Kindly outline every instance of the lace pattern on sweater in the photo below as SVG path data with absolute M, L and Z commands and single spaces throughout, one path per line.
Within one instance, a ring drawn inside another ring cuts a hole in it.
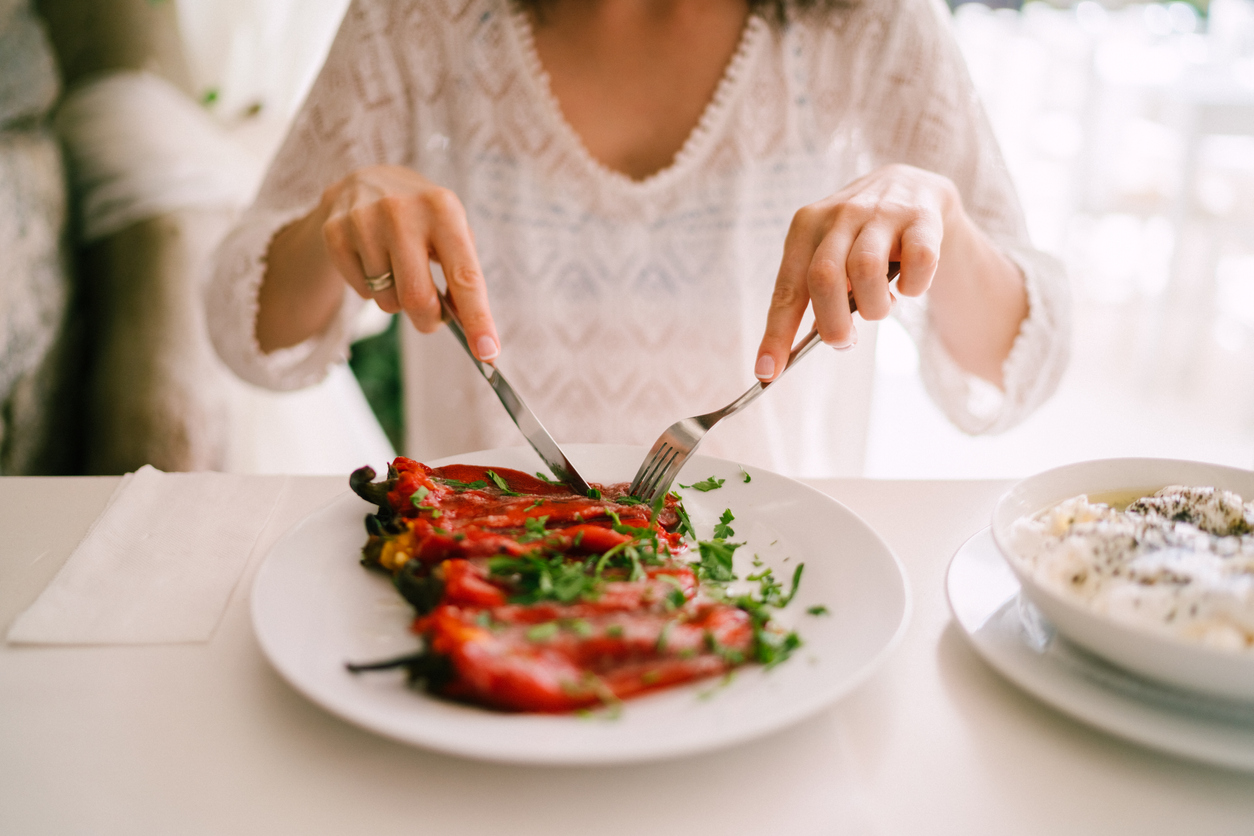
M 505 0 L 355 0 L 328 59 L 252 207 L 220 250 L 210 306 L 211 327 L 222 357 L 245 379 L 278 389 L 308 385 L 345 354 L 354 294 L 327 332 L 295 348 L 263 356 L 253 333 L 265 252 L 274 233 L 315 206 L 324 187 L 358 167 L 381 163 L 408 165 L 460 195 L 475 233 L 504 349 L 499 363 L 560 440 L 649 443 L 669 421 L 726 404 L 747 386 L 788 224 L 796 210 L 879 165 L 898 161 L 946 174 L 957 184 L 970 215 L 1024 271 L 1031 310 L 1006 364 L 1006 390 L 992 414 L 972 408 L 973 379 L 958 368 L 928 328 L 925 307 L 903 316 L 920 347 L 925 384 L 945 413 L 966 432 L 997 431 L 1015 424 L 1053 391 L 1066 359 L 1066 280 L 1057 264 L 1031 249 L 1013 188 L 939 6 L 931 0 L 877 0 L 841 12 L 798 14 L 786 29 L 752 17 L 713 100 L 673 163 L 644 181 L 634 181 L 595 162 L 563 118 L 535 52 L 527 17 Z M 864 324 L 861 346 L 845 355 L 821 351 L 702 448 L 793 473 L 817 475 L 858 472 L 868 412 L 874 329 Z M 448 335 L 405 338 L 409 453 L 429 457 L 521 441 Z

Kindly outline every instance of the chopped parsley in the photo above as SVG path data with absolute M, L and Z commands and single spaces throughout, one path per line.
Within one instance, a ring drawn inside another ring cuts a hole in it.
M 523 544 L 537 541 L 543 539 L 548 533 L 545 525 L 550 516 L 546 515 L 541 517 L 531 517 L 524 520 L 524 525 L 526 533 L 518 538 L 518 542 Z
M 476 480 L 472 482 L 465 482 L 453 479 L 442 477 L 437 477 L 445 484 L 456 491 L 477 490 L 481 490 L 488 487 L 488 482 L 481 480 Z
M 563 555 L 557 554 L 552 556 L 528 555 L 517 557 L 500 557 L 489 559 L 488 566 L 490 575 L 511 579 L 518 591 L 511 599 L 511 603 L 530 604 L 546 600 L 553 600 L 562 603 L 571 603 L 584 598 L 595 598 L 599 586 L 598 579 L 588 574 L 584 563 L 577 561 L 567 561 Z
M 738 650 L 724 646 L 717 639 L 713 633 L 707 631 L 704 636 L 704 640 L 707 650 L 719 656 L 730 665 L 735 666 L 744 663 L 744 655 Z
M 798 634 L 794 631 L 783 633 L 765 629 L 759 626 L 755 620 L 754 625 L 755 659 L 769 669 L 781 663 L 789 658 L 793 652 L 802 646 L 802 642 Z
M 829 610 L 825 605 L 816 605 L 807 608 L 806 612 L 810 615 L 815 616 L 823 616 L 831 614 Z
M 674 625 L 674 621 L 665 621 L 656 641 L 656 650 L 660 653 L 666 652 L 668 645 L 670 633 Z
M 709 541 L 698 541 L 700 560 L 697 566 L 697 574 L 704 580 L 716 583 L 726 583 L 736 580 L 736 576 L 733 570 L 733 557 L 735 550 L 745 544 L 741 543 L 731 543 L 716 539 Z
M 629 569 L 628 580 L 637 581 L 646 576 L 642 565 L 658 565 L 663 561 L 658 552 L 660 548 L 656 532 L 650 527 L 634 527 L 623 524 L 616 513 L 609 510 L 608 514 L 613 521 L 612 530 L 618 533 L 628 535 L 630 539 L 611 548 L 602 554 L 595 563 L 594 576 L 599 580 L 605 568 L 616 567 Z
M 768 606 L 779 608 L 785 607 L 791 602 L 797 591 L 805 563 L 800 563 L 793 572 L 789 593 L 784 594 L 783 587 L 775 578 L 772 571 L 769 567 L 756 574 L 747 576 L 746 580 L 759 583 L 759 599 Z
M 754 575 L 747 576 L 746 580 L 758 582 L 759 588 L 757 595 L 749 594 L 734 597 L 729 601 L 750 615 L 754 636 L 753 659 L 769 668 L 786 660 L 803 643 L 795 631 L 784 632 L 769 625 L 770 617 L 768 610 L 783 608 L 792 600 L 797 591 L 805 564 L 799 564 L 792 576 L 789 592 L 785 594 L 782 586 L 774 577 L 772 571 L 768 568 Z
M 740 472 L 742 476 L 742 481 L 747 484 L 751 482 L 751 477 L 749 473 L 742 467 L 740 467 Z
M 671 584 L 673 588 L 667 592 L 665 601 L 670 609 L 677 609 L 683 606 L 687 601 L 687 596 L 681 581 L 673 575 L 662 573 L 655 576 L 659 580 Z
M 704 480 L 695 483 L 691 485 L 686 485 L 680 484 L 680 488 L 689 488 L 704 492 L 708 492 L 722 487 L 726 480 L 712 476 Z
M 678 530 L 681 535 L 689 537 L 694 540 L 698 538 L 688 514 L 682 504 L 676 506 L 676 510 L 680 521 L 679 523 Z
M 725 540 L 735 535 L 734 530 L 730 527 L 730 523 L 735 519 L 730 509 L 725 509 L 718 522 L 714 528 L 713 535 L 715 539 Z
M 538 624 L 527 630 L 525 635 L 528 640 L 535 642 L 541 642 L 546 641 L 552 638 L 558 633 L 559 627 L 558 622 L 545 622 L 547 623 Z
M 628 535 L 628 539 L 601 554 L 578 559 L 548 548 L 543 544 L 534 552 L 514 557 L 499 556 L 488 560 L 489 575 L 505 580 L 516 590 L 510 602 L 525 605 L 547 600 L 563 603 L 594 599 L 599 595 L 604 573 L 608 570 L 625 573 L 628 580 L 637 581 L 646 577 L 645 565 L 659 565 L 663 562 L 656 532 L 647 526 L 639 528 L 623 524 L 615 513 L 609 512 L 615 532 Z M 547 516 L 524 519 L 525 532 L 516 538 L 520 544 L 535 543 L 555 534 L 546 528 Z M 574 536 L 573 545 L 578 547 L 584 532 L 580 531 Z
M 430 511 L 433 519 L 438 519 L 442 514 L 441 510 L 433 506 L 421 504 L 430 493 L 429 489 L 424 486 L 419 486 L 411 496 L 410 501 L 414 508 L 420 511 Z
M 488 470 L 486 474 L 503 494 L 510 496 L 520 496 L 521 494 L 509 488 L 508 483 L 498 474 L 494 471 Z
M 792 574 L 790 589 L 786 592 L 769 567 L 746 576 L 745 580 L 759 584 L 756 593 L 733 595 L 722 593 L 721 600 L 742 610 L 749 615 L 753 631 L 752 659 L 770 668 L 786 660 L 803 643 L 795 631 L 784 631 L 771 624 L 771 610 L 783 608 L 791 601 L 797 592 L 805 564 L 799 564 Z M 744 544 L 717 540 L 698 542 L 701 558 L 696 567 L 698 576 L 711 584 L 711 592 L 716 598 L 720 597 L 719 588 L 736 579 L 732 566 L 734 550 Z M 721 656 L 731 665 L 738 665 L 745 660 L 739 651 L 721 647 L 712 634 L 706 634 L 706 645 L 710 651 Z

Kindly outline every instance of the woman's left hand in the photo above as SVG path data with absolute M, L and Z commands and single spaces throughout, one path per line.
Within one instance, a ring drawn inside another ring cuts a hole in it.
M 789 229 L 755 369 L 757 378 L 770 382 L 783 370 L 807 305 L 813 303 L 816 325 L 824 342 L 838 349 L 850 349 L 858 340 L 848 300 L 851 294 L 860 315 L 867 320 L 884 319 L 896 302 L 889 288 L 889 261 L 901 262 L 897 291 L 906 296 L 919 296 L 929 288 L 939 265 L 943 240 L 955 213 L 961 214 L 961 201 L 954 183 L 944 176 L 905 165 L 888 165 L 850 183 L 831 197 L 798 210 Z

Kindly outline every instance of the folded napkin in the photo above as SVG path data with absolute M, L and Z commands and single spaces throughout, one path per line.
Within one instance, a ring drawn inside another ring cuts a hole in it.
M 208 641 L 217 625 L 258 538 L 269 519 L 287 477 L 264 477 L 214 473 L 165 473 L 147 466 L 124 478 L 105 509 L 57 575 L 32 606 L 19 616 L 6 635 L 10 643 L 97 644 L 140 644 Z

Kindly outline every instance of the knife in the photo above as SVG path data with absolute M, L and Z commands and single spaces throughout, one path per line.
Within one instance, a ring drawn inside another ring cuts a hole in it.
M 438 292 L 443 314 L 443 319 L 482 375 L 490 385 L 513 420 L 529 443 L 554 475 L 578 494 L 584 496 L 589 495 L 590 488 L 550 434 L 497 368 L 476 358 L 469 345 L 460 321 L 445 292 Z

